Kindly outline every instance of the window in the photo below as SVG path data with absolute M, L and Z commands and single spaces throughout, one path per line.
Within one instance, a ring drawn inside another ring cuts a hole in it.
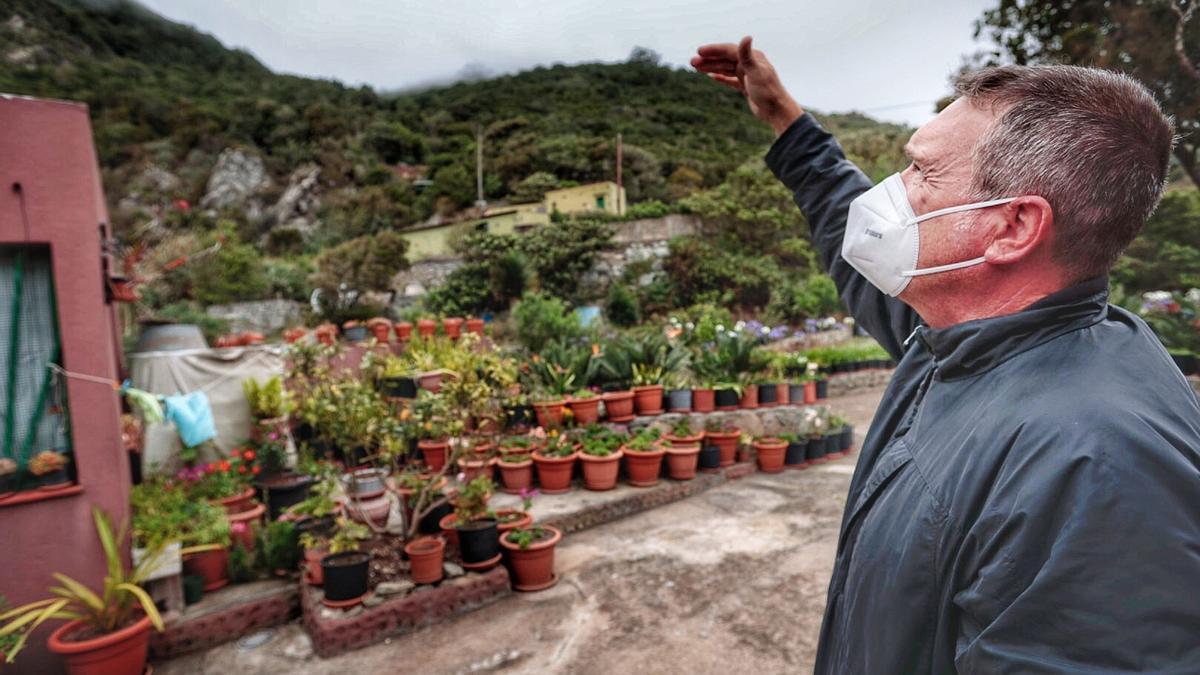
M 49 246 L 0 246 L 0 405 L 0 498 L 11 492 L 51 488 L 70 484 L 74 478 L 65 380 L 49 364 L 61 365 L 61 345 Z
M 596 207 L 597 209 L 602 210 L 605 208 L 605 197 L 602 195 L 598 195 L 595 197 Z

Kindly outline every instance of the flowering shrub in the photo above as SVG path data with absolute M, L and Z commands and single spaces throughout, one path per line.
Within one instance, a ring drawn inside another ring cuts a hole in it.
M 232 497 L 244 491 L 253 477 L 259 474 L 263 469 L 254 462 L 258 456 L 252 448 L 237 448 L 229 459 L 225 459 L 198 466 L 187 467 L 177 472 L 176 477 L 181 483 L 189 496 L 194 499 L 212 500 Z

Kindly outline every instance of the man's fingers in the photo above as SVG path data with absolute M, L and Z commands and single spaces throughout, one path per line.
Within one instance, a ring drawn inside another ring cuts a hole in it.
M 699 57 L 695 57 L 691 60 L 691 64 L 696 70 L 707 73 L 716 73 L 728 75 L 735 75 L 737 68 L 737 62 L 721 59 L 707 59 Z
M 715 81 L 730 87 L 744 94 L 745 92 L 744 88 L 740 79 L 736 77 L 714 73 L 709 73 L 709 77 Z
M 737 49 L 738 59 L 743 69 L 751 69 L 755 64 L 755 59 L 751 36 L 746 36 L 740 42 Z
M 738 45 L 733 43 L 714 43 L 701 46 L 698 48 L 697 53 L 701 58 L 715 58 L 733 60 L 738 59 Z

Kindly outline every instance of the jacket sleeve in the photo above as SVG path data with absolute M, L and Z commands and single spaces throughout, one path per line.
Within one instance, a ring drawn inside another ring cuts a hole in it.
M 1200 662 L 1200 535 L 1200 476 L 1195 449 L 1176 447 L 1142 420 L 1127 418 L 1119 423 L 1086 424 L 1068 415 L 1057 420 L 1060 431 L 1032 441 L 1025 433 L 1018 434 L 1020 460 L 1001 472 L 958 558 L 967 561 L 952 601 L 960 611 L 954 663 L 962 673 L 1002 673 L 1193 672 Z M 1092 428 L 1080 439 L 1079 427 Z
M 909 306 L 877 289 L 842 258 L 840 254 L 850 202 L 873 185 L 870 181 L 845 155 L 834 137 L 824 130 L 809 113 L 804 113 L 775 142 L 766 157 L 766 164 L 794 195 L 794 199 L 810 224 L 812 239 L 824 266 L 834 281 L 844 304 L 857 322 L 897 360 L 903 355 L 903 342 L 921 319 Z

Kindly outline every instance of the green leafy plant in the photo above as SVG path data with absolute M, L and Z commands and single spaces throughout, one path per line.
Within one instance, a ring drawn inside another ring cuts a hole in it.
M 361 542 L 370 538 L 371 532 L 366 526 L 343 517 L 339 517 L 336 522 L 336 531 L 329 540 L 329 553 L 333 554 L 359 550 Z
M 682 417 L 673 425 L 672 434 L 677 437 L 690 437 L 695 435 L 695 430 L 694 432 L 687 417 Z
M 455 502 L 456 523 L 460 526 L 486 517 L 489 512 L 488 503 L 495 490 L 495 485 L 491 479 L 486 476 L 479 476 L 472 480 L 460 490 Z
M 550 531 L 541 527 L 536 526 L 529 528 L 515 528 L 506 535 L 508 541 L 516 545 L 522 550 L 527 549 L 530 545 L 547 538 L 551 535 Z
M 651 452 L 658 449 L 658 443 L 661 437 L 661 433 L 656 429 L 647 427 L 640 430 L 631 436 L 625 445 L 625 449 L 636 452 Z
M 159 632 L 164 629 L 163 621 L 152 599 L 141 587 L 150 571 L 158 567 L 161 550 L 151 551 L 139 565 L 127 571 L 123 564 L 119 543 L 125 540 L 126 533 L 124 527 L 115 535 L 109 517 L 97 508 L 92 508 L 92 514 L 97 536 L 104 552 L 107 568 L 102 590 L 97 592 L 64 574 L 52 573 L 60 585 L 51 587 L 50 592 L 56 597 L 26 604 L 0 614 L 0 638 L 19 633 L 19 637 L 11 650 L 5 651 L 9 664 L 23 647 L 28 635 L 45 621 L 53 619 L 80 620 L 98 635 L 108 635 L 132 623 L 139 607 Z
M 264 565 L 271 570 L 291 570 L 296 568 L 300 558 L 295 523 L 287 520 L 277 520 L 269 523 L 261 534 Z
M 243 391 L 251 410 L 252 415 L 257 419 L 273 419 L 287 415 L 292 409 L 291 397 L 285 389 L 283 383 L 283 378 L 277 374 L 261 384 L 257 379 L 250 378 L 243 381 Z
M 540 352 L 553 341 L 574 339 L 582 333 L 578 318 L 563 300 L 538 292 L 527 293 L 513 308 L 512 315 L 516 323 L 517 338 L 526 349 L 534 353 Z
M 540 454 L 547 457 L 567 457 L 576 451 L 576 443 L 570 436 L 552 429 L 547 435 L 545 446 L 539 450 Z

